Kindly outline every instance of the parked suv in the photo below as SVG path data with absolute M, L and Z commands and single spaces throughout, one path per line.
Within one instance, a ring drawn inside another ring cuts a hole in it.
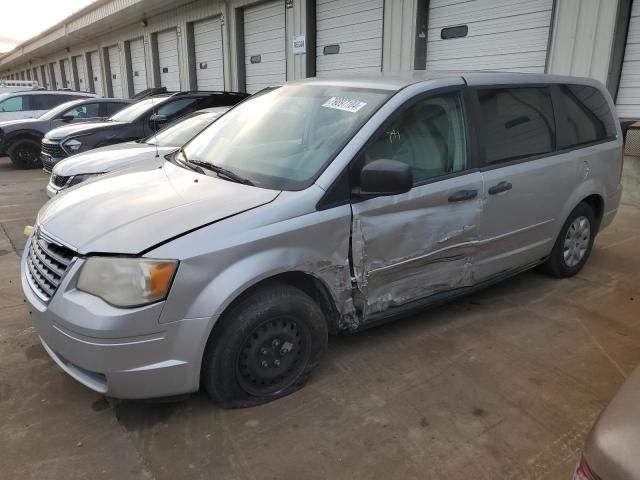
M 181 92 L 179 93 L 156 95 L 142 99 L 122 110 L 105 121 L 90 124 L 59 127 L 47 133 L 42 142 L 42 162 L 50 170 L 58 162 L 66 157 L 98 147 L 137 140 L 146 137 L 175 120 L 194 111 L 209 107 L 232 106 L 249 96 L 245 93 L 227 92 Z
M 27 118 L 34 118 L 38 117 L 47 111 L 61 104 L 71 100 L 90 97 L 96 97 L 96 95 L 87 93 L 68 91 L 57 91 L 33 90 L 31 91 L 25 91 L 0 94 L 0 121 L 4 121 Z
M 59 162 L 54 166 L 49 183 L 46 190 L 48 196 L 52 197 L 60 192 L 100 175 L 123 169 L 146 162 L 150 165 L 161 165 L 164 161 L 166 155 L 173 153 L 229 109 L 227 107 L 216 107 L 198 111 L 184 117 L 147 138 L 136 142 L 129 142 L 102 147 L 72 156 Z
M 20 168 L 36 168 L 42 166 L 40 155 L 41 141 L 45 133 L 54 128 L 64 124 L 96 121 L 110 116 L 132 102 L 130 100 L 105 98 L 90 98 L 69 101 L 57 106 L 35 119 L 25 119 L 0 122 L 0 156 L 8 154 L 14 165 Z
M 201 383 L 214 400 L 229 408 L 261 404 L 297 390 L 305 383 L 327 347 L 327 334 L 369 327 L 471 292 L 539 265 L 556 278 L 576 275 L 588 259 L 597 233 L 611 223 L 619 205 L 622 137 L 611 97 L 599 82 L 583 78 L 526 74 L 476 74 L 361 78 L 301 81 L 261 93 L 236 106 L 189 142 L 161 167 L 100 177 L 49 201 L 41 210 L 22 257 L 22 286 L 44 348 L 59 366 L 84 385 L 109 396 L 128 398 L 156 397 L 196 391 Z

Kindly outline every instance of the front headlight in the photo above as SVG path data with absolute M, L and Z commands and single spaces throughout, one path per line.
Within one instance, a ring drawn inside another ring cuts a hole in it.
M 77 284 L 79 290 L 95 295 L 115 306 L 122 307 L 132 307 L 145 305 L 166 298 L 178 264 L 177 260 L 160 260 L 141 258 L 117 257 L 103 257 L 96 256 L 88 258 L 82 267 Z
M 82 146 L 82 142 L 76 139 L 71 139 L 62 143 L 62 146 L 66 152 L 72 155 L 79 152 Z
M 73 176 L 72 175 L 65 186 L 65 188 L 69 188 L 85 181 L 93 177 L 102 174 L 100 173 L 94 173 L 92 174 L 81 174 Z

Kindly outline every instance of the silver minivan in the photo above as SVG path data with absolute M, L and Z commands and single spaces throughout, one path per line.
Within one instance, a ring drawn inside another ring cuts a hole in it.
M 620 200 L 622 134 L 610 96 L 599 82 L 582 78 L 525 74 L 471 74 L 354 77 L 342 80 L 307 80 L 266 89 L 236 106 L 155 169 L 134 169 L 89 181 L 48 202 L 40 212 L 22 258 L 22 286 L 44 349 L 61 368 L 86 386 L 105 395 L 122 398 L 162 397 L 197 391 L 202 384 L 213 400 L 228 408 L 261 404 L 296 391 L 306 382 L 327 347 L 328 335 L 364 328 L 394 319 L 473 291 L 537 266 L 557 277 L 572 277 L 585 265 L 597 233 L 612 221 Z

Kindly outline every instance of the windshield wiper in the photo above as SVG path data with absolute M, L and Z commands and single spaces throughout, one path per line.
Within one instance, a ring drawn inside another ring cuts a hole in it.
M 186 156 L 185 159 L 186 161 L 192 164 L 212 171 L 216 173 L 219 177 L 223 177 L 229 180 L 239 183 L 247 185 L 252 186 L 254 185 L 252 181 L 248 179 L 244 178 L 233 172 L 224 168 L 209 162 L 197 160 L 186 160 Z M 184 156 L 184 150 L 183 153 Z
M 198 166 L 190 164 L 192 163 L 192 162 L 188 160 L 186 154 L 182 148 L 173 156 L 174 160 L 189 169 L 196 172 L 197 173 L 204 174 L 204 172 L 202 168 Z M 183 160 L 178 159 L 178 155 L 181 153 L 183 157 Z

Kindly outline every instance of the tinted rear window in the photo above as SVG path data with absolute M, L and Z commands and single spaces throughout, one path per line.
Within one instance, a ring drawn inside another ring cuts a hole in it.
M 554 150 L 555 136 L 555 124 L 550 91 L 549 87 L 517 87 L 513 88 L 480 89 L 478 92 L 486 160 L 487 164 L 514 160 L 549 153 Z
M 616 137 L 616 128 L 611 110 L 604 96 L 596 88 L 580 85 L 561 85 L 560 90 L 560 97 L 564 107 L 563 118 L 559 119 L 563 134 L 560 138 L 558 148 L 565 148 L 603 140 Z

